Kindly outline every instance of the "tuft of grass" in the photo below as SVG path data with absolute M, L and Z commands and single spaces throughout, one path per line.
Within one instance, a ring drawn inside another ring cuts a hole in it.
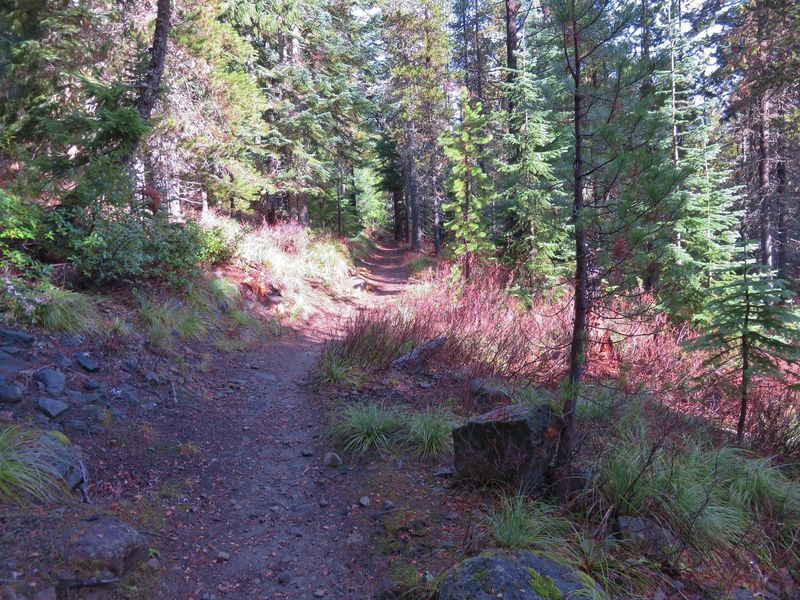
M 37 322 L 46 328 L 54 331 L 77 332 L 84 332 L 96 330 L 99 318 L 91 300 L 85 295 L 80 293 L 62 289 L 51 285 L 42 285 L 36 299 L 36 306 L 35 313 Z
M 119 317 L 115 317 L 109 324 L 109 329 L 112 334 L 123 336 L 127 336 L 132 334 L 133 328 L 129 322 L 124 319 Z
M 207 337 L 208 333 L 208 325 L 201 315 L 195 312 L 182 312 L 178 314 L 177 329 L 181 336 L 192 341 L 198 341 Z
M 312 382 L 319 387 L 341 385 L 353 387 L 358 387 L 361 383 L 363 378 L 360 370 L 353 360 L 346 356 L 342 347 L 338 345 L 334 345 L 327 348 L 318 364 L 312 377 Z
M 519 494 L 517 496 L 503 496 L 497 506 L 487 509 L 485 517 L 485 524 L 489 532 L 499 546 L 514 550 L 527 549 L 550 555 L 560 555 L 574 536 L 574 529 L 569 521 L 557 515 L 554 508 L 542 502 L 529 500 Z
M 39 500 L 50 500 L 63 490 L 63 481 L 57 469 L 59 459 L 51 444 L 43 442 L 41 434 L 22 430 L 12 426 L 0 430 L 0 501 L 22 503 L 27 496 Z
M 228 312 L 239 306 L 241 301 L 241 291 L 238 284 L 228 279 L 222 278 L 216 278 L 208 281 L 206 287 L 208 294 L 214 303 L 224 312 Z
M 264 327 L 262 321 L 257 317 L 248 311 L 240 309 L 233 309 L 228 315 L 231 321 L 236 327 L 253 332 L 260 332 Z
M 372 449 L 384 451 L 389 449 L 402 426 L 402 419 L 397 411 L 379 404 L 354 405 L 347 408 L 332 428 L 332 434 L 344 452 L 355 454 L 363 454 Z
M 404 436 L 405 445 L 423 458 L 443 455 L 452 447 L 452 430 L 455 419 L 451 414 L 440 409 L 430 408 L 423 412 L 411 414 L 407 420 L 407 430 Z

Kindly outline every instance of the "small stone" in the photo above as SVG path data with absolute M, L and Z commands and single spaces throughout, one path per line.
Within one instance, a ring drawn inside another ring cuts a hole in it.
M 329 467 L 336 468 L 340 467 L 342 464 L 342 460 L 339 455 L 333 452 L 326 452 L 324 456 L 324 465 Z
M 63 392 L 65 387 L 66 379 L 63 373 L 54 369 L 45 368 L 39 370 L 34 373 L 34 379 L 42 384 L 46 392 L 53 395 L 57 395 Z
M 63 354 L 58 354 L 53 360 L 53 364 L 59 367 L 63 368 L 67 368 L 71 366 L 72 362 L 70 358 Z
M 216 559 L 220 562 L 222 562 L 230 560 L 230 554 L 226 552 L 222 551 L 218 551 L 216 555 Z
M 80 433 L 89 433 L 89 428 L 88 424 L 84 421 L 77 419 L 70 419 L 65 422 L 64 425 L 65 430 Z
M 43 397 L 37 399 L 36 406 L 37 410 L 52 419 L 56 418 L 70 408 L 69 405 L 61 401 Z
M 362 507 L 366 507 L 370 505 L 370 500 L 369 496 L 363 496 L 359 499 L 359 503 Z
M 323 499 L 319 502 L 319 506 L 323 508 L 325 508 L 329 506 L 329 502 L 328 501 Z
M 387 499 L 384 503 L 384 506 L 385 510 L 391 510 L 394 508 L 394 504 L 392 501 L 388 500 Z
M 83 385 L 85 390 L 90 391 L 96 390 L 100 388 L 100 384 L 95 380 L 90 378 L 86 378 Z
M 325 597 L 327 593 L 326 590 L 322 589 L 316 589 L 313 594 L 315 598 L 321 598 Z
M 301 452 L 302 456 L 305 457 L 312 457 L 314 456 L 314 452 L 312 450 L 308 449 L 303 449 Z
M 135 406 L 141 405 L 142 401 L 139 395 L 132 386 L 128 385 L 122 385 L 119 389 L 119 396 L 128 403 Z
M 445 515 L 445 519 L 449 521 L 457 521 L 460 517 L 459 513 L 455 512 L 450 512 Z
M 89 354 L 85 352 L 77 353 L 74 356 L 79 365 L 84 369 L 89 372 L 96 372 L 100 369 L 99 365 Z
M 64 339 L 63 342 L 64 345 L 70 347 L 74 347 L 79 346 L 82 342 L 81 338 L 75 336 L 71 336 Z
M 419 387 L 423 389 L 430 389 L 434 386 L 429 382 L 422 381 L 418 383 Z
M 147 566 L 151 569 L 154 570 L 158 570 L 160 567 L 160 562 L 157 558 L 153 557 L 154 558 L 150 558 L 147 562 Z
M 434 476 L 440 478 L 451 478 L 456 476 L 457 472 L 453 466 L 447 466 L 440 469 L 434 473 Z
M 17 403 L 21 401 L 23 397 L 23 392 L 17 385 L 6 383 L 4 379 L 0 376 L 0 403 Z
M 134 357 L 130 357 L 124 361 L 121 366 L 122 370 L 126 372 L 131 373 L 137 370 L 139 365 L 138 358 Z
M 281 572 L 277 577 L 277 582 L 281 585 L 286 585 L 290 583 L 291 581 L 291 577 L 288 573 L 284 572 Z

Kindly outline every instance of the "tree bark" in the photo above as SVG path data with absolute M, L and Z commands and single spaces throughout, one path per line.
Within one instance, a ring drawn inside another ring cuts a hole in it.
M 777 231 L 778 235 L 777 246 L 777 266 L 779 278 L 788 279 L 789 275 L 788 270 L 788 253 L 789 235 L 787 219 L 787 207 L 788 207 L 786 178 L 787 180 L 786 163 L 781 157 L 776 166 L 776 193 L 778 205 L 778 216 Z
M 505 0 L 506 55 L 506 63 L 507 69 L 506 78 L 506 82 L 509 87 L 509 92 L 516 79 L 516 74 L 518 67 L 517 55 L 518 41 L 518 15 L 520 7 L 519 0 Z M 510 120 L 509 122 L 510 132 L 514 133 L 516 128 L 512 117 L 515 109 L 513 94 L 509 94 L 507 105 Z
M 421 215 L 418 190 L 418 184 L 416 172 L 416 163 L 412 157 L 409 165 L 408 190 L 408 194 L 411 222 L 411 247 L 415 250 L 419 250 L 421 246 Z
M 157 99 L 158 92 L 160 88 L 164 69 L 170 27 L 171 7 L 170 0 L 157 0 L 157 11 L 153 44 L 150 51 L 150 59 L 149 64 L 140 84 L 139 96 L 137 102 L 137 108 L 143 120 L 149 120 Z
M 774 263 L 773 255 L 774 251 L 772 225 L 771 187 L 770 174 L 771 169 L 770 144 L 770 116 L 771 104 L 769 98 L 765 96 L 762 101 L 759 130 L 759 161 L 758 165 L 759 183 L 759 214 L 760 260 L 761 264 L 771 269 Z
M 403 235 L 403 213 L 402 209 L 403 199 L 403 191 L 401 187 L 392 191 L 392 198 L 394 221 L 394 226 L 393 231 L 395 240 L 400 240 Z

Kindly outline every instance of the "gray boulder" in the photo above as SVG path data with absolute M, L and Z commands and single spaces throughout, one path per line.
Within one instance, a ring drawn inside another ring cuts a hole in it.
M 656 560 L 666 560 L 672 558 L 676 558 L 682 547 L 679 539 L 668 529 L 651 520 L 639 517 L 619 516 L 618 521 L 620 536 L 623 541 L 634 547 L 646 557 Z
M 23 396 L 22 390 L 16 385 L 12 383 L 9 383 L 0 375 L 0 403 L 17 403 L 21 401 Z
M 44 397 L 37 398 L 36 406 L 37 410 L 51 419 L 55 419 L 56 418 L 69 409 L 69 405 L 61 401 Z
M 24 347 L 31 347 L 35 340 L 34 336 L 26 333 L 6 328 L 0 328 L 0 343 L 5 344 L 16 345 Z
M 29 363 L 19 357 L 4 352 L 0 352 L 0 376 L 13 376 L 29 367 Z
M 64 390 L 66 382 L 65 374 L 55 369 L 45 368 L 39 370 L 34 373 L 34 379 L 42 384 L 46 392 L 52 395 L 56 395 L 61 394 Z
M 128 523 L 109 517 L 102 517 L 70 531 L 64 558 L 78 573 L 87 568 L 95 570 L 106 570 L 119 577 L 147 559 L 148 551 L 148 540 Z
M 578 592 L 590 590 L 577 572 L 550 559 L 526 551 L 497 553 L 488 552 L 465 561 L 450 570 L 443 580 L 439 589 L 439 600 L 494 600 L 499 597 L 508 600 L 565 600 Z
M 534 494 L 541 493 L 551 478 L 551 466 L 556 450 L 558 435 L 558 420 L 550 406 L 526 407 L 519 404 L 499 408 L 469 420 L 467 424 L 453 430 L 454 448 L 454 466 L 460 477 L 482 483 L 494 483 L 507 484 L 525 493 Z
M 84 352 L 78 352 L 74 356 L 79 365 L 85 370 L 89 372 L 96 372 L 100 369 L 99 365 L 88 353 Z

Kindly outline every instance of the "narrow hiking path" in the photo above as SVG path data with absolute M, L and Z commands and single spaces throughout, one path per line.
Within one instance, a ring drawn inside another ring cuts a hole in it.
M 401 292 L 407 280 L 402 247 L 386 244 L 377 246 L 363 261 L 362 278 L 368 282 L 368 290 L 359 304 L 343 308 L 339 315 L 320 315 L 283 336 L 269 339 L 264 345 L 232 358 L 220 358 L 212 388 L 212 401 L 182 424 L 197 455 L 190 473 L 184 473 L 185 496 L 170 525 L 173 535 L 158 542 L 164 560 L 163 597 L 176 599 L 251 598 L 369 598 L 375 594 L 382 571 L 363 531 L 370 525 L 358 500 L 365 494 L 363 474 L 358 467 L 347 463 L 336 469 L 323 464 L 324 453 L 333 449 L 326 437 L 326 410 L 324 397 L 307 384 L 323 345 L 351 311 L 377 306 Z

